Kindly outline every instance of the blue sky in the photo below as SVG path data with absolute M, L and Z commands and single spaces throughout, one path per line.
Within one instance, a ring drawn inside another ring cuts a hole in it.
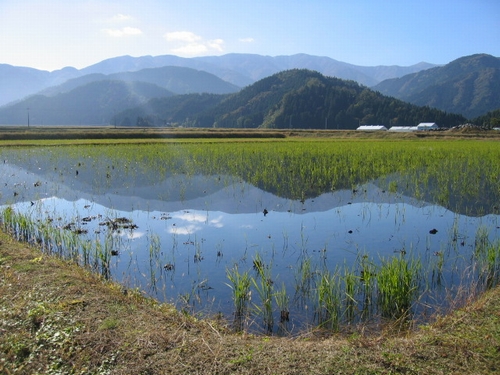
M 82 68 L 112 57 L 124 55 L 138 56 L 171 54 L 186 57 L 235 53 L 250 53 L 274 56 L 301 53 L 323 56 L 358 65 L 411 65 L 423 61 L 439 64 L 445 64 L 459 57 L 479 53 L 488 53 L 500 58 L 500 0 L 252 0 L 140 0 L 0 0 L 0 63 L 53 70 L 68 66 Z

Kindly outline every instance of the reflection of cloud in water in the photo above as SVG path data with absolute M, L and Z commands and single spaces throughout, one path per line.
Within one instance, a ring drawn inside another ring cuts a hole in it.
M 128 231 L 122 231 L 114 233 L 113 236 L 124 237 L 125 237 L 130 240 L 138 239 L 144 237 L 146 234 L 146 232 L 136 231 L 130 231 L 126 230 Z
M 188 212 L 182 212 L 184 213 L 174 214 L 173 216 L 174 218 L 190 222 L 207 222 L 208 216 L 207 214 L 203 214 Z
M 183 235 L 187 235 L 192 234 L 202 229 L 200 226 L 195 225 L 191 224 L 193 225 L 179 226 L 172 227 L 168 229 L 168 233 L 173 234 Z
M 133 231 L 135 232 L 127 232 L 125 233 L 128 239 L 137 239 L 145 236 L 147 234 L 144 232 L 139 232 Z
M 220 228 L 224 227 L 224 224 L 222 222 L 223 217 L 221 214 L 220 216 L 216 218 L 209 221 L 210 226 L 217 227 L 215 228 Z
M 203 223 L 207 224 L 211 227 L 220 228 L 224 228 L 223 219 L 223 215 L 220 215 L 217 217 L 209 220 L 209 216 L 208 213 L 188 212 L 182 212 L 184 213 L 173 214 L 172 217 L 176 219 L 184 221 L 190 223 Z M 169 233 L 184 234 L 191 234 L 202 229 L 199 225 L 190 224 L 192 225 L 184 225 L 186 226 L 178 225 L 175 227 L 169 229 Z

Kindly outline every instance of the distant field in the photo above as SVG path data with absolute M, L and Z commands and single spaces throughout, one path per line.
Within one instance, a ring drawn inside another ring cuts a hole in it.
M 340 138 L 363 138 L 372 139 L 385 138 L 390 139 L 435 138 L 477 138 L 500 139 L 500 131 L 471 130 L 470 129 L 404 133 L 383 131 L 384 132 L 371 132 L 348 130 L 313 130 L 279 129 L 235 129 L 195 128 L 170 128 L 100 127 L 96 126 L 74 127 L 52 126 L 29 127 L 23 126 L 2 126 L 0 130 L 0 141 L 25 141 L 48 140 L 127 140 L 125 141 L 152 139 L 159 140 L 163 139 L 168 140 L 179 138 L 231 138 L 280 138 L 303 137 Z

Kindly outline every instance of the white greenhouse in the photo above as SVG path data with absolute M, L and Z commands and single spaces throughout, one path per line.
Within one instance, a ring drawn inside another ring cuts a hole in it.
M 421 123 L 417 125 L 417 130 L 434 130 L 439 128 L 437 124 L 435 123 Z
M 357 130 L 364 131 L 387 131 L 387 128 L 383 125 L 362 125 L 358 127 Z

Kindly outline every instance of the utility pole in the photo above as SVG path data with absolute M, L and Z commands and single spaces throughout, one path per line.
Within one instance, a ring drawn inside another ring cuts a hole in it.
M 29 112 L 29 106 L 27 109 L 27 118 L 28 122 L 27 120 L 28 127 L 29 129 L 30 125 L 30 121 Z

